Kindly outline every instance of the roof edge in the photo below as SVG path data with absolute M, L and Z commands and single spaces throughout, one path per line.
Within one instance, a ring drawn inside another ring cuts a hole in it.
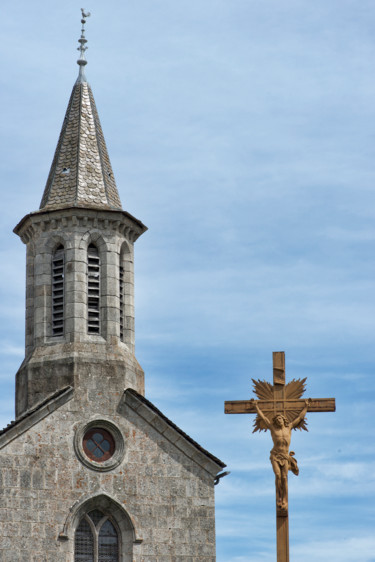
M 26 412 L 18 419 L 8 424 L 4 429 L 0 430 L 0 450 L 16 438 L 53 412 L 72 398 L 74 390 L 72 386 L 68 386 L 62 389 L 61 389 L 49 396 L 44 400 Z
M 129 388 L 124 391 L 123 397 L 119 405 L 119 410 L 122 414 L 124 403 L 137 413 L 187 456 L 198 464 L 212 476 L 215 477 L 217 473 L 227 466 L 226 464 L 201 446 L 194 440 L 170 420 L 153 404 L 147 399 L 133 389 Z

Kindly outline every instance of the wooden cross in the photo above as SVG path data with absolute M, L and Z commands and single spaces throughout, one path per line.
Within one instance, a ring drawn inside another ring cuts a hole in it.
M 253 380 L 255 393 L 260 400 L 225 401 L 225 414 L 244 414 L 253 413 L 257 415 L 254 425 L 254 432 L 269 429 L 271 433 L 274 445 L 271 454 L 270 460 L 276 476 L 276 513 L 277 535 L 277 562 L 289 562 L 289 533 L 288 510 L 288 488 L 287 481 L 288 469 L 298 475 L 298 468 L 293 452 L 289 452 L 289 448 L 292 429 L 307 429 L 304 417 L 307 412 L 328 412 L 335 411 L 335 398 L 322 398 L 305 400 L 300 398 L 305 390 L 305 384 L 306 378 L 301 380 L 293 380 L 286 385 L 285 380 L 285 352 L 273 352 L 273 385 L 265 381 Z

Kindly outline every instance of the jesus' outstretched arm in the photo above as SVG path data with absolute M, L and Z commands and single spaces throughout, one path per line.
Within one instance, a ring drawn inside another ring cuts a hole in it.
M 268 429 L 270 429 L 272 424 L 271 423 L 269 420 L 263 413 L 260 409 L 256 400 L 252 399 L 250 403 L 254 404 L 257 413 L 262 420 L 265 424 Z
M 294 428 L 297 427 L 299 423 L 303 420 L 307 412 L 308 408 L 311 402 L 311 399 L 307 399 L 306 401 L 305 399 L 305 405 L 303 409 L 300 413 L 298 417 L 293 421 L 291 425 L 293 429 Z

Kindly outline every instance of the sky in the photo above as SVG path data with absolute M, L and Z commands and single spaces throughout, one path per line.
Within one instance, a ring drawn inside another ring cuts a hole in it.
M 269 460 L 270 434 L 252 434 L 253 415 L 224 415 L 224 401 L 253 398 L 251 378 L 272 381 L 272 351 L 286 351 L 286 379 L 307 377 L 306 397 L 336 397 L 336 413 L 307 414 L 309 432 L 294 432 L 291 443 L 300 467 L 300 476 L 289 475 L 290 561 L 375 562 L 374 452 L 375 330 L 375 3 L 368 0 L 134 0 L 90 1 L 86 35 L 88 40 L 86 76 L 92 87 L 124 209 L 150 228 L 135 244 L 136 356 L 146 372 L 146 397 L 195 440 L 226 463 L 230 472 L 216 488 L 217 562 L 275 562 L 275 521 L 274 478 Z M 24 356 L 25 247 L 11 231 L 25 214 L 38 209 L 70 94 L 78 72 L 76 65 L 81 3 L 74 0 L 60 2 L 3 0 L 1 10 L 0 108 L 1 113 L 0 328 L 0 426 L 14 419 L 14 376 Z

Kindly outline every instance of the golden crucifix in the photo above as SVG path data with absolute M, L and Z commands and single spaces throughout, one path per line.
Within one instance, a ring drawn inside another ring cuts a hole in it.
M 289 451 L 292 429 L 303 429 L 307 431 L 305 416 L 307 412 L 326 412 L 335 411 L 335 399 L 300 399 L 305 390 L 306 378 L 294 380 L 285 385 L 285 352 L 273 352 L 273 385 L 267 382 L 253 379 L 254 391 L 259 400 L 231 401 L 225 401 L 225 414 L 241 414 L 252 413 L 256 414 L 253 431 L 270 431 L 273 442 L 273 447 L 270 454 L 270 460 L 275 476 L 276 498 L 277 542 L 277 562 L 289 562 L 289 535 L 288 512 L 288 470 L 298 475 L 299 471 L 293 451 Z

